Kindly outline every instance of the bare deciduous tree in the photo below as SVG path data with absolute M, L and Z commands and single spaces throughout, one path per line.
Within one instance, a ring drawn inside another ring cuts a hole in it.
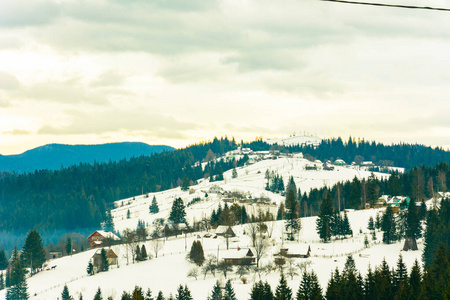
M 163 248 L 163 242 L 159 239 L 153 239 L 151 243 L 153 251 L 155 254 L 155 258 L 159 257 L 158 256 L 158 252 Z

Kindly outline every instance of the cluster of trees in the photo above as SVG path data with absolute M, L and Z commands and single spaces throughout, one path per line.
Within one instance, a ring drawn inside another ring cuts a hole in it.
M 117 162 L 88 164 L 82 164 L 55 171 L 42 170 L 27 174 L 4 174 L 0 179 L 0 228 L 5 231 L 13 231 L 26 230 L 35 227 L 41 230 L 63 229 L 70 230 L 98 227 L 106 218 L 106 213 L 114 201 L 143 193 L 154 192 L 171 188 L 183 184 L 181 178 L 187 177 L 191 181 L 218 173 L 219 164 L 223 172 L 234 167 L 232 162 L 223 162 L 211 163 L 204 169 L 197 162 L 202 161 L 210 150 L 219 156 L 237 147 L 236 142 L 227 138 L 215 139 L 209 142 L 193 145 L 180 150 L 133 158 Z M 234 164 L 244 164 L 243 160 Z
M 200 241 L 194 241 L 192 244 L 189 254 L 189 260 L 195 263 L 200 266 L 201 265 L 202 265 L 205 260 L 204 252 L 203 249 L 202 245 Z
M 0 250 L 0 270 L 5 270 L 5 277 L 3 277 L 3 272 L 0 276 L 0 290 L 6 288 L 7 288 L 6 297 L 7 300 L 19 300 L 28 299 L 27 284 L 25 278 L 25 272 L 26 268 L 30 268 L 30 276 L 33 276 L 37 271 L 41 269 L 46 259 L 45 256 L 46 255 L 45 250 L 42 244 L 42 240 L 39 234 L 36 230 L 31 230 L 28 234 L 24 245 L 21 251 L 18 251 L 16 247 L 12 253 L 11 263 L 8 261 L 4 250 Z
M 241 206 L 235 203 L 229 207 L 227 203 L 225 203 L 224 208 L 220 204 L 216 211 L 214 208 L 211 214 L 210 220 L 211 226 L 217 226 L 221 225 L 230 226 L 237 224 L 244 224 L 250 221 L 252 219 L 248 215 L 245 206 Z
M 437 198 L 440 197 L 437 192 L 446 192 L 449 185 L 450 187 L 450 166 L 444 162 L 432 167 L 427 167 L 413 168 L 401 174 L 395 172 L 387 179 L 379 179 L 373 174 L 367 179 L 358 179 L 356 176 L 352 181 L 339 182 L 330 188 L 326 187 L 311 189 L 309 194 L 304 193 L 299 200 L 302 208 L 303 216 L 309 216 L 316 215 L 319 209 L 324 193 L 330 193 L 331 195 L 333 206 L 339 211 L 345 208 L 359 209 L 364 207 L 367 202 L 372 206 L 378 201 L 380 195 L 390 195 L 395 196 L 404 195 L 408 195 L 412 201 L 419 202 L 425 199 Z
M 266 185 L 265 189 L 267 190 L 275 193 L 282 192 L 286 189 L 285 188 L 282 176 L 279 175 L 274 173 L 273 171 L 271 172 L 267 169 L 265 173 Z
M 345 210 L 343 216 L 339 211 L 335 211 L 333 207 L 330 194 L 326 193 L 325 197 L 321 204 L 319 213 L 318 217 L 316 221 L 316 229 L 322 241 L 326 242 L 330 241 L 331 237 L 343 237 L 353 234 L 348 217 Z

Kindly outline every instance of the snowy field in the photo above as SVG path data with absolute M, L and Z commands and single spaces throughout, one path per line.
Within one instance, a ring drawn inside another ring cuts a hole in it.
M 160 289 L 167 297 L 170 293 L 175 294 L 178 284 L 187 284 L 193 295 L 194 299 L 206 299 L 216 281 L 225 282 L 225 278 L 217 273 L 215 278 L 210 274 L 204 279 L 200 269 L 198 280 L 187 277 L 188 271 L 196 266 L 186 260 L 186 256 L 194 240 L 199 239 L 202 243 L 206 254 L 218 255 L 220 259 L 235 251 L 238 246 L 244 251 L 250 247 L 251 239 L 242 233 L 246 230 L 246 225 L 239 225 L 234 228 L 238 236 L 230 244 L 230 250 L 226 250 L 225 238 L 219 237 L 215 239 L 202 237 L 204 233 L 184 236 L 173 237 L 164 242 L 162 250 L 158 254 L 158 258 L 154 258 L 152 242 L 145 242 L 147 252 L 153 255 L 152 259 L 134 264 L 130 261 L 127 266 L 126 251 L 125 246 L 117 246 L 111 247 L 119 257 L 119 266 L 113 266 L 110 271 L 90 276 L 86 274 L 86 267 L 95 250 L 91 250 L 68 257 L 53 260 L 49 262 L 49 266 L 57 266 L 54 270 L 44 271 L 27 280 L 31 299 L 59 299 L 64 285 L 67 284 L 72 295 L 83 294 L 84 299 L 92 299 L 98 287 L 101 287 L 104 299 L 109 296 L 119 300 L 123 291 L 131 291 L 137 284 L 145 289 L 150 288 L 155 295 Z M 370 209 L 362 211 L 352 211 L 348 213 L 349 219 L 354 233 L 354 237 L 327 243 L 321 243 L 315 229 L 315 217 L 302 218 L 302 229 L 300 235 L 300 244 L 308 244 L 311 248 L 311 257 L 307 259 L 296 258 L 296 262 L 310 261 L 309 270 L 314 270 L 317 274 L 322 287 L 325 288 L 331 273 L 336 267 L 342 271 L 347 255 L 353 255 L 357 268 L 364 275 L 369 265 L 373 268 L 380 264 L 384 257 L 390 266 L 394 267 L 401 252 L 406 265 L 410 268 L 416 258 L 420 263 L 423 244 L 419 239 L 419 251 L 402 252 L 402 242 L 389 245 L 371 243 L 369 248 L 364 248 L 364 235 L 366 234 L 371 238 L 366 228 L 369 217 L 374 217 L 379 210 Z M 232 281 L 238 299 L 248 299 L 252 284 L 259 279 L 257 274 L 251 274 L 245 275 L 249 281 L 244 285 L 237 274 L 227 274 Z M 273 230 L 272 241 L 275 246 L 271 246 L 260 262 L 263 266 L 273 261 L 273 254 L 278 253 L 281 245 L 281 240 L 283 221 L 277 221 Z M 267 280 L 275 288 L 278 283 L 280 271 L 273 271 L 268 274 L 262 275 L 262 280 Z M 300 284 L 301 275 L 297 275 L 292 279 L 288 277 L 288 283 L 295 292 Z M 299 243 L 285 242 L 284 247 L 294 250 Z M 382 232 L 377 232 L 379 242 L 382 237 Z M 5 298 L 5 291 L 1 291 L 0 298 Z
M 247 224 L 233 227 L 238 236 L 230 241 L 230 250 L 226 250 L 226 244 L 223 237 L 213 238 L 202 237 L 206 232 L 184 236 L 172 237 L 165 242 L 156 259 L 151 240 L 145 243 L 147 252 L 154 257 L 149 260 L 133 264 L 131 260 L 127 263 L 125 246 L 117 246 L 111 247 L 119 257 L 118 266 L 113 266 L 109 271 L 88 276 L 86 270 L 89 261 L 96 250 L 91 250 L 68 257 L 52 260 L 47 265 L 56 269 L 41 272 L 27 280 L 30 299 L 50 300 L 60 298 L 64 284 L 68 285 L 71 295 L 78 299 L 79 292 L 83 294 L 84 299 L 92 299 L 98 287 L 102 288 L 103 300 L 110 296 L 115 300 L 120 299 L 122 292 L 133 290 L 135 285 L 141 286 L 144 290 L 151 289 L 154 296 L 160 289 L 167 297 L 170 293 L 174 295 L 179 284 L 187 284 L 195 300 L 206 299 L 216 281 L 226 282 L 224 276 L 217 273 L 215 278 L 210 274 L 204 279 L 200 269 L 198 279 L 187 277 L 187 272 L 196 266 L 186 260 L 186 256 L 194 240 L 201 240 L 206 255 L 211 254 L 218 255 L 219 260 L 236 251 L 238 247 L 244 251 L 250 247 L 251 241 L 245 233 Z M 209 193 L 210 186 L 217 185 L 227 191 L 239 191 L 250 195 L 254 198 L 263 195 L 271 199 L 272 205 L 262 205 L 263 210 L 270 209 L 275 214 L 278 204 L 285 199 L 280 195 L 269 192 L 264 189 L 266 182 L 264 178 L 266 170 L 282 176 L 285 184 L 291 175 L 302 192 L 308 192 L 312 188 L 319 188 L 325 185 L 331 186 L 339 181 L 351 180 L 355 177 L 366 178 L 372 173 L 344 167 L 336 167 L 334 171 L 305 171 L 308 160 L 296 158 L 282 158 L 274 160 L 264 160 L 251 165 L 237 169 L 238 177 L 233 180 L 231 170 L 224 173 L 225 180 L 211 183 L 207 180 L 200 181 L 198 185 L 191 187 L 191 191 L 183 191 L 179 188 L 120 200 L 115 203 L 116 207 L 112 212 L 116 230 L 122 231 L 127 228 L 135 229 L 139 219 L 150 225 L 157 218 L 168 218 L 174 198 L 181 197 L 185 204 L 197 197 L 203 200 L 186 208 L 188 223 L 210 216 L 213 209 L 217 208 L 222 199 L 221 195 Z M 336 267 L 342 270 L 347 256 L 352 254 L 359 272 L 366 274 L 369 264 L 373 270 L 385 258 L 391 268 L 395 266 L 400 252 L 409 269 L 416 258 L 420 263 L 423 246 L 422 240 L 418 241 L 419 251 L 402 252 L 402 242 L 389 245 L 380 244 L 382 233 L 377 231 L 377 241 L 373 242 L 367 227 L 369 217 L 375 217 L 379 210 L 371 209 L 358 211 L 349 211 L 348 216 L 355 236 L 329 243 L 321 243 L 315 229 L 316 217 L 301 218 L 302 228 L 297 243 L 284 242 L 284 246 L 294 253 L 296 248 L 306 245 L 311 246 L 311 257 L 306 259 L 296 258 L 297 263 L 309 261 L 308 269 L 316 272 L 323 289 L 325 289 L 331 273 Z M 270 248 L 260 262 L 262 266 L 273 263 L 273 255 L 279 252 L 282 242 L 283 220 L 268 225 L 274 225 Z M 232 281 L 238 299 L 248 299 L 252 284 L 259 279 L 257 274 L 244 275 L 249 280 L 245 285 L 234 272 L 227 275 Z M 263 274 L 261 280 L 270 282 L 273 290 L 277 286 L 280 274 L 277 269 L 267 274 Z M 158 214 L 149 214 L 149 205 L 155 195 L 160 209 Z M 289 283 L 295 294 L 301 279 L 301 275 L 296 275 L 293 279 L 287 278 Z M 258 209 L 257 204 L 246 204 L 247 212 L 252 213 Z M 364 248 L 364 238 L 366 234 L 371 242 L 369 248 Z M 390 176 L 382 173 L 375 173 L 378 178 Z M 5 289 L 0 294 L 0 299 L 5 299 Z M 205 200 L 205 191 L 209 195 Z M 130 210 L 130 218 L 126 217 Z

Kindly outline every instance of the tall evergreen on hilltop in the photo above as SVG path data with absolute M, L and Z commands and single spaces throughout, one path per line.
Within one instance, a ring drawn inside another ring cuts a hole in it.
M 331 229 L 330 225 L 333 214 L 333 209 L 331 199 L 331 194 L 327 193 L 322 202 L 317 220 L 316 221 L 316 229 L 322 241 L 327 242 L 330 240 L 331 234 Z
M 27 289 L 28 289 L 25 277 L 25 272 L 21 262 L 20 253 L 15 249 L 13 253 L 13 256 L 11 264 L 10 279 L 10 286 L 7 290 L 6 296 L 6 300 L 27 300 L 29 297 Z
M 34 229 L 28 233 L 25 243 L 23 247 L 21 257 L 22 255 L 25 266 L 30 267 L 33 275 L 35 269 L 41 268 L 46 259 L 45 257 L 46 255 L 45 250 L 43 246 L 42 240 L 38 232 Z

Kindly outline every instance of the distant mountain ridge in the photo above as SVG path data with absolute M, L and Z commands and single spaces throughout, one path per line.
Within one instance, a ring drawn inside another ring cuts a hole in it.
M 150 155 L 166 151 L 171 151 L 176 148 L 164 145 L 150 145 L 140 142 L 122 142 L 120 143 L 112 143 L 92 145 L 49 144 L 32 149 L 17 155 L 0 155 L 0 171 L 14 172 L 19 173 L 26 173 L 44 169 L 49 170 L 55 170 L 81 163 L 92 163 L 96 162 L 101 163 L 111 161 L 117 161 L 143 155 Z

